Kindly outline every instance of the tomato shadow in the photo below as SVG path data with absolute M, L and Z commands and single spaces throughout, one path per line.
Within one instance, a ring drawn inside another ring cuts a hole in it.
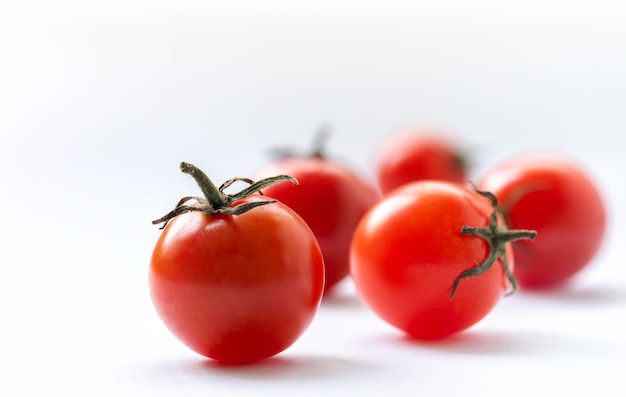
M 356 293 L 341 293 L 335 294 L 331 292 L 327 295 L 325 295 L 323 299 L 321 304 L 323 308 L 327 307 L 332 308 L 358 308 L 363 306 L 363 304 L 359 297 Z
M 531 289 L 520 291 L 523 296 L 536 299 L 545 299 L 562 303 L 588 304 L 591 305 L 607 305 L 622 304 L 626 303 L 626 287 L 614 285 L 593 285 L 583 286 L 571 284 L 565 284 L 549 290 L 533 290 Z
M 440 340 L 426 341 L 417 340 L 405 335 L 396 335 L 387 337 L 388 342 L 405 347 L 409 346 L 419 350 L 426 350 L 444 354 L 459 355 L 488 356 L 527 356 L 548 355 L 566 352 L 571 348 L 571 341 L 565 341 L 561 335 L 544 334 L 536 332 L 517 332 L 490 330 L 468 330 Z
M 232 365 L 224 364 L 214 360 L 202 358 L 196 358 L 166 363 L 162 363 L 151 371 L 155 377 L 162 379 L 159 373 L 168 373 L 166 378 L 175 382 L 177 378 L 199 382 L 223 381 L 229 379 L 239 382 L 264 383 L 275 383 L 283 380 L 287 382 L 300 381 L 315 381 L 322 379 L 350 376 L 351 372 L 355 378 L 363 376 L 368 372 L 378 370 L 371 365 L 359 361 L 341 357 L 321 355 L 283 354 L 266 359 L 255 363 L 243 365 Z
M 346 279 L 336 286 L 327 291 L 324 296 L 321 303 L 322 307 L 341 308 L 353 308 L 362 307 L 363 303 L 355 290 L 351 280 L 350 279 Z

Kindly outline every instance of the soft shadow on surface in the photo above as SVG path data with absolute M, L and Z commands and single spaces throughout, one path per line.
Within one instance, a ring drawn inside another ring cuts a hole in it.
M 329 290 L 325 292 L 321 303 L 322 307 L 339 308 L 347 308 L 362 307 L 363 304 L 355 289 L 351 279 L 348 278 L 343 280 Z
M 334 291 L 330 291 L 329 294 L 324 296 L 321 304 L 322 308 L 359 308 L 363 306 L 362 302 L 357 294 L 353 292 L 346 292 L 342 291 L 338 293 L 334 293 Z
M 231 379 L 239 381 L 247 381 L 278 382 L 282 379 L 288 381 L 299 380 L 304 381 L 340 377 L 344 377 L 349 373 L 362 374 L 376 370 L 372 366 L 356 360 L 330 356 L 296 355 L 285 355 L 272 357 L 254 364 L 242 365 L 226 365 L 210 359 L 196 358 L 171 362 L 162 362 L 151 369 L 152 376 L 169 379 L 183 378 L 188 380 L 192 379 L 197 382 L 219 378 L 220 379 Z
M 524 290 L 519 293 L 532 298 L 546 299 L 568 303 L 591 304 L 603 305 L 626 304 L 626 286 L 608 285 L 601 285 L 579 286 L 567 284 L 550 290 Z
M 563 352 L 570 351 L 573 341 L 565 339 L 559 335 L 523 332 L 515 332 L 476 330 L 468 330 L 441 340 L 429 341 L 422 341 L 413 339 L 406 335 L 385 335 L 386 342 L 405 347 L 412 347 L 418 350 L 422 349 L 442 353 L 464 355 L 487 355 L 532 356 L 557 354 Z

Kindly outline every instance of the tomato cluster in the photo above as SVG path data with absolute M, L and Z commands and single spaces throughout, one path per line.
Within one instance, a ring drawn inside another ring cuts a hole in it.
M 362 302 L 383 320 L 417 340 L 440 339 L 469 328 L 487 315 L 502 297 L 520 288 L 551 288 L 568 281 L 590 263 L 601 246 L 606 226 L 606 213 L 601 194 L 579 165 L 566 156 L 549 153 L 519 155 L 491 169 L 474 186 L 467 181 L 470 172 L 457 147 L 438 133 L 413 130 L 390 136 L 377 149 L 374 178 L 367 180 L 343 162 L 326 158 L 320 147 L 303 156 L 289 153 L 258 168 L 253 179 L 235 178 L 218 187 L 196 166 L 182 162 L 181 171 L 192 176 L 203 193 L 203 197 L 183 197 L 172 211 L 152 223 L 164 225 L 152 254 L 149 276 L 150 292 L 156 311 L 170 331 L 193 351 L 224 363 L 237 364 L 252 363 L 282 352 L 297 340 L 313 320 L 325 296 L 343 280 L 350 277 Z M 224 190 L 239 180 L 250 185 L 234 195 Z

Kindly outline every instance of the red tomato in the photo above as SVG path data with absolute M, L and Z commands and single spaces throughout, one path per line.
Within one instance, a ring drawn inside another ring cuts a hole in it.
M 563 283 L 584 268 L 593 258 L 601 245 L 605 231 L 606 217 L 604 204 L 601 195 L 588 176 L 582 171 L 581 167 L 570 159 L 561 155 L 544 153 L 519 155 L 492 169 L 479 184 L 481 188 L 491 191 L 497 196 L 507 223 L 511 228 L 528 228 L 538 231 L 537 240 L 531 244 L 521 241 L 515 243 L 516 276 L 522 286 L 530 288 L 547 288 Z
M 409 182 L 431 179 L 451 181 L 463 184 L 467 181 L 467 166 L 458 150 L 453 144 L 451 139 L 437 133 L 418 130 L 408 130 L 390 136 L 379 148 L 376 154 L 376 161 L 377 179 L 382 192 L 387 193 L 396 188 Z
M 230 364 L 251 363 L 274 355 L 284 350 L 294 343 L 310 324 L 319 307 L 323 291 L 324 273 L 321 251 L 312 232 L 302 218 L 284 204 L 268 200 L 259 194 L 251 194 L 255 186 L 242 197 L 227 195 L 220 191 L 222 202 L 216 202 L 215 198 L 198 198 L 190 205 L 184 205 L 184 198 L 176 209 L 155 223 L 167 222 L 155 246 L 150 263 L 149 284 L 152 299 L 157 313 L 172 333 L 192 350 L 202 355 Z M 205 192 L 204 174 L 187 163 L 187 171 L 195 177 Z M 209 190 L 216 190 L 209 180 Z
M 351 271 L 357 292 L 367 306 L 388 323 L 417 339 L 439 339 L 463 330 L 475 324 L 490 312 L 514 280 L 510 272 L 514 266 L 511 246 L 507 242 L 517 238 L 532 238 L 535 233 L 524 231 L 509 231 L 503 228 L 503 222 L 494 208 L 495 198 L 485 192 L 479 193 L 459 184 L 443 181 L 419 181 L 404 185 L 390 193 L 366 214 L 355 231 L 351 249 Z
M 291 175 L 299 181 L 298 188 L 293 188 L 287 183 L 278 183 L 263 189 L 263 193 L 284 203 L 297 212 L 307 223 L 315 234 L 324 256 L 326 280 L 325 292 L 329 290 L 349 275 L 349 250 L 352 234 L 363 214 L 377 202 L 379 195 L 375 188 L 358 176 L 343 164 L 321 157 L 309 156 L 311 157 L 287 157 L 273 162 L 258 170 L 257 177 L 264 177 L 278 173 Z

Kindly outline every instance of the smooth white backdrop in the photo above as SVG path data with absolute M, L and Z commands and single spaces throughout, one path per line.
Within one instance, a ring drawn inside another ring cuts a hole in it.
M 61 392 L 67 395 L 105 394 L 118 396 L 320 394 L 377 392 L 400 395 L 538 395 L 578 393 L 620 396 L 626 359 L 626 273 L 623 252 L 626 192 L 623 181 L 626 120 L 626 7 L 619 1 L 341 1 L 292 2 L 270 1 L 4 1 L 0 1 L 0 159 L 1 203 L 0 280 L 2 395 Z M 191 353 L 170 336 L 152 310 L 146 285 L 149 256 L 159 231 L 149 222 L 165 213 L 182 196 L 195 193 L 194 181 L 177 171 L 180 160 L 195 162 L 218 183 L 233 176 L 248 176 L 269 158 L 267 149 L 288 144 L 306 150 L 317 127 L 328 122 L 333 128 L 327 150 L 368 175 L 376 145 L 387 133 L 406 125 L 435 125 L 455 133 L 471 155 L 475 179 L 506 157 L 526 150 L 556 150 L 580 160 L 605 194 L 610 216 L 606 243 L 592 265 L 566 289 L 544 294 L 522 292 L 504 300 L 490 316 L 470 330 L 443 342 L 422 344 L 408 340 L 372 315 L 359 301 L 348 279 L 323 305 L 311 328 L 289 350 L 259 365 L 235 368 L 218 366 Z

